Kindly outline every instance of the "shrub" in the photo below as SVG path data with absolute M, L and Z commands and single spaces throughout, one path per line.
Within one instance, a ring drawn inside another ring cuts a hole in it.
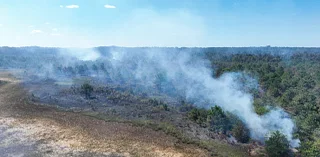
M 273 132 L 270 137 L 266 140 L 266 146 L 265 148 L 268 155 L 268 156 L 273 157 L 282 157 L 289 156 L 289 142 L 285 136 L 286 135 L 284 135 L 278 131 L 274 132 Z
M 248 142 L 250 138 L 250 134 L 249 130 L 242 122 L 239 122 L 233 127 L 232 132 L 233 136 L 237 139 L 237 141 L 242 143 L 246 143 Z
M 188 114 L 189 118 L 194 121 L 203 126 L 207 125 L 205 124 L 207 121 L 208 113 L 206 109 L 200 108 L 202 109 L 195 108 L 191 110 Z
M 266 103 L 261 99 L 258 98 L 254 100 L 254 104 L 253 102 L 255 112 L 259 115 L 263 115 L 269 112 L 269 110 L 266 106 L 262 105 L 262 104 Z
M 163 104 L 162 106 L 165 111 L 169 111 L 169 108 L 167 104 Z
M 230 130 L 232 125 L 230 120 L 229 118 L 222 109 L 222 108 L 218 106 L 214 106 L 216 107 L 213 107 L 209 110 L 202 108 L 194 108 L 190 111 L 188 113 L 189 118 L 194 121 L 201 125 L 199 126 L 205 127 L 210 126 L 210 130 L 215 132 L 219 132 L 225 134 L 227 130 Z
M 182 112 L 189 112 L 193 109 L 196 108 L 192 105 L 187 103 L 183 100 L 181 102 L 181 106 L 179 107 L 179 111 Z
M 214 106 L 216 107 L 212 107 L 208 112 L 208 118 L 207 118 L 209 122 L 210 126 L 210 130 L 211 130 L 215 132 L 219 132 L 225 134 L 227 130 L 230 130 L 231 126 L 229 119 L 223 111 L 219 106 Z
M 85 95 L 86 99 L 90 99 L 91 98 L 91 94 L 93 90 L 93 86 L 91 85 L 87 82 L 85 83 L 81 86 L 82 93 L 83 92 Z
M 265 106 L 254 106 L 255 112 L 259 115 L 263 115 L 269 112 L 269 108 L 268 110 Z
M 301 152 L 302 156 L 311 157 L 319 157 L 320 155 L 320 140 L 318 140 L 314 142 L 311 141 L 303 142 L 300 148 L 301 150 Z

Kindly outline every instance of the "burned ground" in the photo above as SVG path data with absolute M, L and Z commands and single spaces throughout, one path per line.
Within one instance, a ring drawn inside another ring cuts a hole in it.
M 170 103 L 154 98 L 144 98 L 127 93 L 114 87 L 99 87 L 95 86 L 91 99 L 85 99 L 78 86 L 63 86 L 47 81 L 43 82 L 46 86 L 35 84 L 25 84 L 18 81 L 6 73 L 2 75 L 2 82 L 0 94 L 1 100 L 1 113 L 2 126 L 6 126 L 5 132 L 11 132 L 11 129 L 21 132 L 26 132 L 26 139 L 31 140 L 33 150 L 25 155 L 54 156 L 146 156 L 207 156 L 211 155 L 218 156 L 246 156 L 246 150 L 240 146 L 234 146 L 220 140 L 213 140 L 212 137 L 206 129 L 199 127 L 187 118 L 184 112 L 179 111 L 179 109 L 171 106 Z M 58 92 L 50 93 L 41 97 L 35 92 L 39 86 L 46 89 L 61 88 Z M 68 151 L 63 151 L 58 148 L 62 147 L 66 147 Z M 164 104 L 168 104 L 168 109 L 165 109 Z
M 222 149 L 229 149 L 226 147 L 234 147 L 235 150 L 241 151 L 245 151 L 249 149 L 248 145 L 241 144 L 237 144 L 237 146 L 229 146 L 236 143 L 231 138 L 224 134 L 220 134 L 212 131 L 207 127 L 203 127 L 188 118 L 188 112 L 195 107 L 180 100 L 157 92 L 158 95 L 147 95 L 144 93 L 137 93 L 132 91 L 132 89 L 112 84 L 99 84 L 91 80 L 94 89 L 91 94 L 91 98 L 87 99 L 81 89 L 81 84 L 74 83 L 70 86 L 61 85 L 49 80 L 45 80 L 40 85 L 38 80 L 37 83 L 29 83 L 25 84 L 29 90 L 30 99 L 34 102 L 36 102 L 58 107 L 59 109 L 76 112 L 106 121 L 126 123 L 141 127 L 163 132 L 178 139 L 176 143 L 191 144 L 197 145 L 212 152 L 218 151 L 212 146 L 212 143 L 221 143 Z M 57 89 L 55 90 L 47 90 L 47 92 L 43 92 L 41 88 L 48 89 Z M 33 91 L 41 91 L 42 96 Z

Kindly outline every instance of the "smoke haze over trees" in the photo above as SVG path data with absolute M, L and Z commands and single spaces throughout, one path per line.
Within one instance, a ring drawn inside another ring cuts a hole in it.
M 4 68 L 21 69 L 28 73 L 32 73 L 38 79 L 70 80 L 75 77 L 91 76 L 102 82 L 116 84 L 128 84 L 134 88 L 136 93 L 143 92 L 150 95 L 160 92 L 191 103 L 208 109 L 216 105 L 220 106 L 223 110 L 238 116 L 250 130 L 251 138 L 263 141 L 266 134 L 272 131 L 278 130 L 284 134 L 292 146 L 299 146 L 297 139 L 301 139 L 302 146 L 306 143 L 313 145 L 319 141 L 318 131 L 320 126 L 319 121 L 319 89 L 320 49 L 316 48 L 257 47 L 239 48 L 136 48 L 110 47 L 101 47 L 90 49 L 67 49 L 31 47 L 19 48 L 1 47 L 0 66 Z

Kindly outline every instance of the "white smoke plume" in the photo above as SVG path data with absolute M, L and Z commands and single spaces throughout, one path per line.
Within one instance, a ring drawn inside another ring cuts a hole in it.
M 250 130 L 251 138 L 264 142 L 268 133 L 278 130 L 284 134 L 290 142 L 291 147 L 299 147 L 299 139 L 294 139 L 293 134 L 295 128 L 295 124 L 288 114 L 283 109 L 279 108 L 272 109 L 270 112 L 262 116 L 255 113 L 253 105 L 253 96 L 244 89 L 257 89 L 259 85 L 256 80 L 242 73 L 225 73 L 218 78 L 214 78 L 210 62 L 203 58 L 203 53 L 185 51 L 176 49 L 156 48 L 141 48 L 137 49 L 123 48 L 111 48 L 109 52 L 103 55 L 96 49 L 63 49 L 58 53 L 62 59 L 58 63 L 68 66 L 82 62 L 91 64 L 97 64 L 104 63 L 106 72 L 102 75 L 94 75 L 88 74 L 88 76 L 101 77 L 98 79 L 107 79 L 119 84 L 123 83 L 143 86 L 143 89 L 153 90 L 156 86 L 160 84 L 162 91 L 168 95 L 174 93 L 200 107 L 204 107 L 209 108 L 216 105 L 220 106 L 224 110 L 237 115 L 247 126 Z M 52 66 L 45 68 L 50 70 Z
M 111 56 L 106 61 L 110 65 L 108 71 L 113 80 L 117 80 L 119 75 L 116 74 L 120 72 L 122 79 L 129 80 L 134 80 L 144 84 L 144 86 L 152 88 L 157 80 L 157 76 L 160 72 L 164 77 L 164 81 L 169 82 L 171 86 L 188 100 L 193 102 L 197 105 L 207 107 L 217 105 L 221 107 L 226 111 L 230 112 L 236 115 L 245 122 L 251 133 L 251 137 L 257 140 L 264 141 L 266 134 L 278 130 L 285 134 L 293 148 L 299 146 L 299 140 L 293 138 L 292 134 L 293 134 L 295 126 L 288 114 L 279 108 L 271 110 L 267 115 L 260 116 L 254 112 L 253 103 L 253 96 L 241 90 L 245 86 L 248 88 L 257 88 L 258 85 L 254 79 L 248 79 L 244 82 L 245 84 L 239 82 L 239 77 L 243 74 L 237 73 L 224 73 L 221 77 L 217 78 L 212 77 L 212 71 L 208 61 L 199 57 L 195 53 L 185 52 L 165 52 L 150 48 L 143 52 L 127 52 L 124 50 L 116 50 L 111 52 Z

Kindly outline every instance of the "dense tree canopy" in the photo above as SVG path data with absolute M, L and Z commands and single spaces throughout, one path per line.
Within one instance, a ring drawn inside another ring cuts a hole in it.
M 212 66 L 215 71 L 215 77 L 218 77 L 225 72 L 242 71 L 250 75 L 258 78 L 261 90 L 253 92 L 254 96 L 254 104 L 255 110 L 258 114 L 262 115 L 268 112 L 268 108 L 274 106 L 280 106 L 293 115 L 293 117 L 297 124 L 297 133 L 295 134 L 301 141 L 301 145 L 308 145 L 308 147 L 301 147 L 300 150 L 302 154 L 306 152 L 311 153 L 317 153 L 316 149 L 320 136 L 316 135 L 314 131 L 319 129 L 320 125 L 320 53 L 312 52 L 293 52 L 283 56 L 269 53 L 257 54 L 251 54 L 247 53 L 243 54 L 230 54 L 226 57 L 222 59 L 216 56 L 216 53 L 207 53 L 208 57 L 211 58 Z

